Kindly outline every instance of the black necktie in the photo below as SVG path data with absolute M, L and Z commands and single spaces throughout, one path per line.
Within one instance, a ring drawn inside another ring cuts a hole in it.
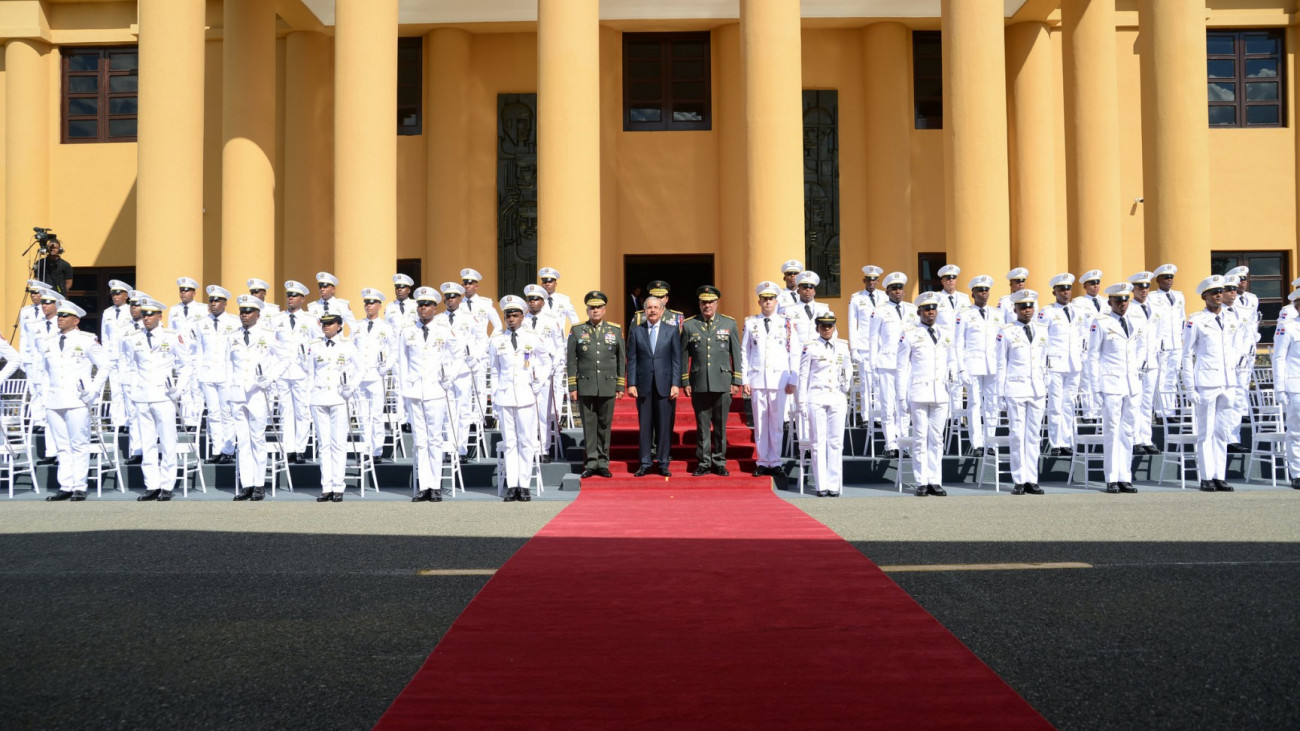
M 63 351 L 66 338 L 66 335 L 60 335 L 59 346 L 60 351 Z
M 333 340 L 326 339 L 325 343 L 327 347 L 333 347 L 335 344 Z
M 296 316 L 292 311 L 289 315 L 291 325 L 291 329 L 296 328 Z
M 120 318 L 121 314 L 121 307 L 119 306 L 114 308 L 115 310 L 115 318 Z
M 153 349 L 152 342 L 152 335 L 151 331 L 147 330 L 145 332 L 148 346 L 151 351 Z
M 948 297 L 949 301 L 950 299 L 950 304 L 955 311 L 955 300 L 954 296 L 950 294 Z
M 1175 304 L 1175 301 L 1173 297 L 1172 292 L 1166 292 L 1168 300 L 1171 305 Z
M 1216 318 L 1216 322 L 1221 330 L 1223 329 L 1223 324 L 1220 315 L 1216 315 L 1215 320 Z
M 937 344 L 938 340 L 937 335 L 931 326 L 926 326 L 928 333 L 934 344 Z
M 472 298 L 466 298 L 465 302 L 469 310 L 472 311 Z
M 806 314 L 809 319 L 812 319 L 813 317 L 810 305 L 805 304 L 804 309 Z
M 547 302 L 548 308 L 553 308 L 553 299 L 552 295 L 547 297 Z
M 133 324 L 135 329 L 138 330 L 141 328 L 140 323 L 136 320 Z
M 769 316 L 764 318 L 765 330 L 766 332 L 770 333 L 770 320 Z
M 1030 343 L 1032 343 L 1034 338 L 1031 326 L 1029 324 L 1025 324 L 1023 327 L 1025 333 Z
M 1119 319 L 1122 327 L 1124 331 L 1126 338 L 1130 336 L 1130 332 L 1129 327 L 1125 318 L 1121 316 Z
M 1072 316 L 1071 311 L 1068 305 L 1063 305 L 1062 308 L 1066 316 L 1068 322 L 1072 322 Z
M 51 331 L 51 323 L 48 319 L 45 324 L 46 324 L 47 333 Z
M 455 314 L 454 311 L 448 310 L 449 322 L 450 325 L 454 325 L 454 318 Z
M 368 334 L 372 332 L 373 330 L 374 322 L 375 321 L 371 320 L 368 323 L 367 328 L 367 332 Z
M 532 329 L 536 329 L 538 319 L 535 315 L 531 319 L 531 323 Z
M 894 303 L 900 322 L 903 318 L 901 307 L 901 303 Z
M 875 290 L 870 290 L 869 292 L 868 290 L 868 295 L 874 309 L 875 304 L 874 291 Z
M 246 346 L 250 344 L 250 336 L 249 331 L 245 328 L 243 335 L 243 339 Z
M 984 308 L 979 306 L 978 310 L 982 318 L 983 319 L 987 319 L 986 313 Z
M 214 331 L 218 331 L 218 318 L 217 314 L 212 316 L 213 322 Z
M 184 317 L 188 318 L 188 303 L 184 304 L 183 305 L 183 313 Z
M 1141 306 L 1145 315 L 1149 320 L 1150 316 L 1150 309 L 1148 305 L 1144 303 L 1141 303 Z
M 517 340 L 517 332 L 511 329 L 511 337 L 512 349 L 517 351 L 518 347 Z
M 427 324 L 422 324 L 423 335 L 423 339 L 427 342 L 429 334 Z
M 404 300 L 398 300 L 399 308 L 399 309 L 403 315 L 405 311 L 404 306 Z
M 323 312 L 328 313 L 329 311 L 329 301 L 327 300 L 322 300 Z
M 1091 299 L 1094 306 L 1099 313 L 1101 309 L 1099 302 L 1099 298 L 1093 297 L 1089 299 Z

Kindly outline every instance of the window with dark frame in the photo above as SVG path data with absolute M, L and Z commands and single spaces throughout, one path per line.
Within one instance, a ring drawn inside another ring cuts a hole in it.
M 1249 267 L 1248 288 L 1259 300 L 1261 345 L 1272 343 L 1279 313 L 1282 307 L 1287 304 L 1291 271 L 1290 252 L 1283 250 L 1269 251 L 1216 251 L 1211 253 L 1211 274 L 1221 274 L 1238 266 Z M 1194 303 L 1188 302 L 1189 311 L 1195 309 Z
M 937 272 L 946 265 L 946 253 L 939 252 L 937 253 L 918 253 L 918 266 L 917 270 L 918 292 L 940 291 L 942 287 L 942 281 Z
M 623 33 L 623 85 L 624 131 L 711 130 L 711 69 L 710 32 L 683 33 Z
M 941 33 L 937 31 L 914 31 L 912 35 L 912 61 L 915 129 L 943 129 L 942 61 Z
M 422 37 L 398 38 L 397 135 L 405 136 L 420 135 L 422 131 L 423 41 Z
M 1285 125 L 1285 66 L 1283 59 L 1285 44 L 1284 29 L 1254 29 L 1250 30 L 1216 30 L 1207 32 L 1207 65 L 1208 119 L 1210 127 L 1279 127 Z
M 64 47 L 60 49 L 62 60 L 61 139 L 63 143 L 130 142 L 137 140 L 138 90 L 138 52 L 135 46 L 120 47 Z

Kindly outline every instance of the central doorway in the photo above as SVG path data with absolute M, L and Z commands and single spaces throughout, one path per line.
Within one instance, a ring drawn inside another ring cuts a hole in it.
M 710 254 L 695 255 L 629 255 L 624 257 L 624 285 L 623 300 L 625 312 L 624 323 L 629 324 L 647 293 L 649 281 L 662 280 L 670 285 L 668 308 L 682 312 L 687 317 L 698 315 L 697 288 L 707 284 L 714 284 L 714 257 Z M 635 293 L 637 306 L 632 306 Z

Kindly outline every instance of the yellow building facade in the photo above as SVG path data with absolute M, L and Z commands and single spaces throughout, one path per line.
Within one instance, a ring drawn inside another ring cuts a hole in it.
M 503 209 L 501 151 L 511 133 L 535 134 L 536 163 L 519 169 L 536 197 L 512 219 L 536 242 L 536 263 L 561 270 L 560 289 L 574 296 L 601 287 L 615 299 L 610 316 L 622 320 L 640 256 L 709 261 L 727 313 L 754 310 L 753 286 L 806 252 L 810 92 L 834 91 L 837 296 L 822 297 L 842 312 L 867 263 L 908 273 L 915 295 L 927 260 L 961 265 L 962 280 L 1025 265 L 1037 290 L 1058 272 L 1100 268 L 1109 283 L 1169 261 L 1178 264 L 1184 291 L 1223 262 L 1255 263 L 1283 297 L 1296 273 L 1298 149 L 1294 121 L 1296 3 L 1243 0 L 728 0 L 666 3 L 647 0 L 138 0 L 0 0 L 0 133 L 4 138 L 0 204 L 5 233 L 0 306 L 11 324 L 22 301 L 33 225 L 53 228 L 78 272 L 133 268 L 136 287 L 172 303 L 177 275 L 243 292 L 246 277 L 311 282 L 320 269 L 341 277 L 340 296 L 355 300 L 366 285 L 388 289 L 398 261 L 416 262 L 424 285 L 458 279 L 462 266 L 484 273 L 483 291 L 499 298 Z M 627 34 L 703 33 L 708 38 L 704 122 L 688 129 L 637 129 Z M 940 129 L 921 123 L 922 62 L 942 111 Z M 502 95 L 536 95 L 535 120 L 521 113 L 506 133 Z M 418 89 L 399 92 L 399 54 L 413 48 Z M 398 135 L 393 113 L 417 97 L 418 131 Z M 941 38 L 941 61 L 917 61 L 921 38 Z M 135 60 L 115 68 L 114 49 L 130 49 Z M 106 91 L 91 105 L 89 75 Z

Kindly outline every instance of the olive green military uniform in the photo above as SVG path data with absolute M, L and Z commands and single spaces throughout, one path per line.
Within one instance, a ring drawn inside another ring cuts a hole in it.
M 568 392 L 577 392 L 584 435 L 586 455 L 583 469 L 593 471 L 608 470 L 610 440 L 616 395 L 626 390 L 626 354 L 622 331 L 619 325 L 605 321 L 595 326 L 590 320 L 572 327 L 567 343 L 567 374 Z
M 731 401 L 730 388 L 742 384 L 741 334 L 735 319 L 718 313 L 710 322 L 693 316 L 683 323 L 681 335 L 681 387 L 691 387 L 691 400 L 699 434 L 696 447 L 698 469 L 721 470 L 726 468 L 726 421 Z

